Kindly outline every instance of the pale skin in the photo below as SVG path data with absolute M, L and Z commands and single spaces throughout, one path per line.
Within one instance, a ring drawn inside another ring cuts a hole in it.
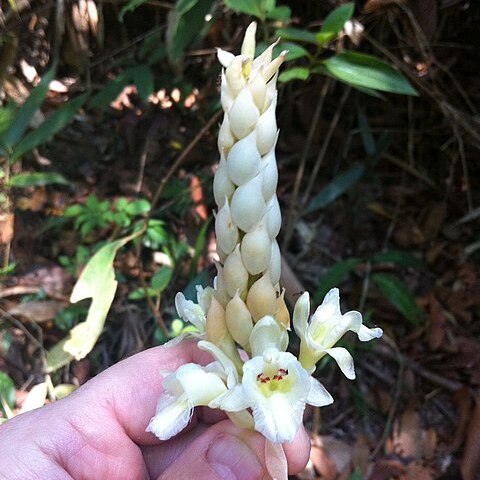
M 163 443 L 145 429 L 154 413 L 157 401 L 162 392 L 162 378 L 159 371 L 173 371 L 183 364 L 191 362 L 205 364 L 211 361 L 211 357 L 198 349 L 193 342 L 186 342 L 173 347 L 157 347 L 133 356 L 115 365 L 88 382 L 67 398 L 10 420 L 0 427 L 0 479 L 16 480 L 25 479 L 32 480 L 101 479 L 128 480 L 200 478 L 205 480 L 246 479 L 270 479 L 266 467 L 264 438 L 258 433 L 237 428 L 220 412 L 205 408 L 196 409 L 191 423 L 183 433 Z M 310 444 L 305 432 L 302 428 L 292 443 L 283 445 L 290 475 L 302 471 L 308 459 Z

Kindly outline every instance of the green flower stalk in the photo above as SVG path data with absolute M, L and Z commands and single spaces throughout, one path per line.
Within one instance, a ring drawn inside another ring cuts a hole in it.
M 382 332 L 380 328 L 370 329 L 364 326 L 360 312 L 340 313 L 338 289 L 330 291 L 309 322 L 309 293 L 300 296 L 294 311 L 294 327 L 301 341 L 299 359 L 287 352 L 290 317 L 280 285 L 281 255 L 276 239 L 281 227 L 281 213 L 276 193 L 278 174 L 275 151 L 278 134 L 275 112 L 277 103 L 276 77 L 287 52 L 272 59 L 274 44 L 254 59 L 256 24 L 252 23 L 247 29 L 240 56 L 218 49 L 218 58 L 223 68 L 221 76 L 221 101 L 224 113 L 218 140 L 220 160 L 214 179 L 214 195 L 217 206 L 215 225 L 219 262 L 213 288 L 197 288 L 197 304 L 187 299 L 179 292 L 175 301 L 179 316 L 196 327 L 196 332 L 189 335 L 197 339 L 199 348 L 211 353 L 215 361 L 205 367 L 190 363 L 164 375 L 165 391 L 157 406 L 157 411 L 147 429 L 164 441 L 179 432 L 188 424 L 195 406 L 206 406 L 223 409 L 238 426 L 257 430 L 273 443 L 291 442 L 301 424 L 305 405 L 323 406 L 333 402 L 333 398 L 312 374 L 317 361 L 326 354 L 332 355 L 348 378 L 354 378 L 353 360 L 347 350 L 333 346 L 347 330 L 354 330 L 362 341 L 380 337 Z M 241 360 L 239 347 L 248 354 L 249 360 Z

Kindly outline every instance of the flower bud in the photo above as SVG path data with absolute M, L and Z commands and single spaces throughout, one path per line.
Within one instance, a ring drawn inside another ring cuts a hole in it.
M 268 275 L 264 275 L 251 286 L 247 296 L 247 305 L 255 322 L 267 315 L 273 316 L 276 309 L 276 295 L 275 290 L 271 283 L 270 279 Z
M 225 316 L 225 310 L 215 297 L 212 297 L 209 309 L 208 309 L 206 321 L 206 329 L 207 339 L 216 345 L 219 345 L 227 333 L 226 321 Z
M 255 104 L 261 113 L 264 107 L 266 98 L 267 84 L 262 74 L 260 69 L 254 77 L 250 81 L 248 87 L 252 94 L 253 99 Z
M 253 322 L 252 317 L 246 305 L 239 295 L 237 290 L 235 295 L 228 303 L 226 307 L 226 323 L 230 334 L 236 342 L 245 349 L 248 345 L 250 334 L 253 328 Z
M 262 181 L 262 193 L 265 201 L 268 201 L 275 195 L 277 187 L 278 179 L 278 169 L 275 154 L 274 147 L 262 158 L 262 167 L 261 171 Z
M 255 54 L 255 45 L 256 43 L 255 38 L 257 26 L 256 22 L 251 22 L 247 28 L 245 33 L 244 38 L 241 49 L 241 55 L 247 57 L 253 58 Z
M 229 111 L 233 104 L 234 98 L 230 89 L 229 88 L 226 80 L 225 71 L 223 70 L 221 74 L 222 81 L 221 82 L 221 89 L 220 94 L 221 104 L 224 111 L 227 112 Z M 267 91 L 269 88 L 268 83 L 267 85 Z
M 275 239 L 280 231 L 281 225 L 281 214 L 278 199 L 276 196 L 273 196 L 267 205 L 266 224 L 267 231 L 271 239 Z
M 277 241 L 273 240 L 271 244 L 271 249 L 270 266 L 269 271 L 272 284 L 275 285 L 280 281 L 281 271 L 281 254 L 279 246 Z
M 239 237 L 238 229 L 232 220 L 230 210 L 228 199 L 227 198 L 223 206 L 218 212 L 215 219 L 215 228 L 217 239 L 217 243 L 221 251 L 229 255 L 234 249 Z
M 264 271 L 269 267 L 272 247 L 271 246 L 271 239 L 270 239 L 262 222 L 256 228 L 245 234 L 241 243 L 241 252 L 242 260 L 248 272 L 252 275 L 256 275 Z
M 215 174 L 213 184 L 213 189 L 215 201 L 220 209 L 225 203 L 225 199 L 230 197 L 235 190 L 235 186 L 230 180 L 228 176 L 227 170 L 226 159 L 222 157 L 219 163 L 219 166 Z
M 265 213 L 266 205 L 262 193 L 262 180 L 261 175 L 258 175 L 251 180 L 237 188 L 234 193 L 231 200 L 231 212 L 232 218 L 238 227 L 245 232 L 252 230 L 259 222 Z
M 225 285 L 223 269 L 220 264 L 216 263 L 217 272 L 217 276 L 215 277 L 213 281 L 214 293 L 215 297 L 222 305 L 226 305 L 227 301 L 229 300 Z
M 244 137 L 251 133 L 254 128 L 259 117 L 259 111 L 254 102 L 250 90 L 244 87 L 235 99 L 228 113 L 232 133 L 239 139 Z
M 284 62 L 287 51 L 286 50 L 281 52 L 279 56 L 274 59 L 264 68 L 262 73 L 266 81 L 270 80 L 278 71 L 282 63 Z
M 230 180 L 237 185 L 242 185 L 256 176 L 259 170 L 261 162 L 261 157 L 257 149 L 257 137 L 256 132 L 254 129 L 250 134 L 245 137 L 234 144 L 230 150 L 227 157 L 227 172 Z
M 228 86 L 231 92 L 231 95 L 235 98 L 245 85 L 245 79 L 243 75 L 242 69 L 243 59 L 241 56 L 236 56 L 229 66 L 225 70 L 225 75 Z
M 223 278 L 227 292 L 232 297 L 236 294 L 237 290 L 239 291 L 241 296 L 246 291 L 248 284 L 248 273 L 242 261 L 239 244 L 238 243 L 235 249 L 227 258 L 224 264 L 223 271 Z
M 264 155 L 274 148 L 277 136 L 277 125 L 275 113 L 277 102 L 277 95 L 275 94 L 269 106 L 259 118 L 256 126 L 257 134 L 257 146 L 261 155 Z
M 228 117 L 229 116 L 225 115 L 219 131 L 218 140 L 218 147 L 219 151 L 222 155 L 226 156 L 228 152 L 232 146 L 234 144 L 235 140 L 231 132 Z

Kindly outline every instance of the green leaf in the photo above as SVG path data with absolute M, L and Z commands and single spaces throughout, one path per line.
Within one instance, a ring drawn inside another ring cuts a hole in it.
M 132 70 L 133 77 L 133 81 L 137 88 L 138 95 L 143 101 L 147 102 L 149 95 L 153 92 L 154 88 L 154 84 L 153 75 L 151 69 L 149 65 L 142 65 Z
M 341 284 L 347 276 L 349 274 L 354 271 L 358 264 L 363 260 L 354 258 L 338 262 L 329 269 L 321 278 L 320 284 L 315 293 L 313 299 L 315 304 L 320 304 L 328 291 L 332 288 Z
M 145 290 L 143 287 L 140 287 L 130 292 L 128 296 L 128 300 L 139 300 L 143 299 L 147 297 L 156 297 L 159 293 L 152 288 L 148 286 Z
M 5 106 L 0 108 L 0 146 L 6 148 L 6 141 L 5 136 L 16 114 L 18 108 L 12 101 Z
M 31 92 L 29 96 L 18 110 L 10 126 L 6 135 L 6 146 L 11 148 L 19 141 L 27 129 L 31 121 L 43 102 L 48 91 L 50 82 L 53 80 L 55 73 L 55 68 L 52 68 L 44 74 L 40 82 Z
M 365 151 L 371 157 L 375 156 L 376 148 L 376 143 L 369 124 L 368 119 L 363 109 L 358 108 L 357 113 L 360 132 Z
M 324 207 L 334 201 L 352 187 L 364 174 L 364 166 L 357 164 L 352 167 L 348 170 L 338 175 L 317 194 L 310 202 L 306 209 L 305 213 L 310 213 Z
M 296 43 L 290 42 L 282 42 L 274 48 L 273 55 L 275 57 L 279 55 L 282 51 L 287 50 L 287 53 L 285 57 L 285 61 L 290 61 L 298 59 L 309 55 L 308 51 L 304 48 Z
M 206 235 L 208 227 L 211 221 L 211 218 L 207 218 L 209 219 L 204 223 L 197 237 L 195 244 L 195 248 L 190 271 L 190 278 L 196 277 L 198 268 L 198 263 L 200 256 L 205 244 Z
M 318 43 L 317 38 L 315 34 L 306 30 L 294 28 L 282 28 L 277 30 L 277 36 L 280 36 L 282 39 L 287 40 L 297 41 L 315 44 L 316 46 Z
M 258 0 L 224 0 L 225 5 L 230 9 L 236 12 L 243 13 L 263 19 L 264 17 L 260 3 Z
M 178 0 L 175 7 L 177 11 L 181 14 L 185 14 L 186 13 L 194 7 L 198 2 L 198 0 Z
M 11 157 L 12 163 L 24 154 L 32 150 L 49 139 L 54 135 L 65 127 L 71 120 L 75 114 L 85 103 L 90 93 L 86 93 L 74 99 L 70 100 L 52 114 L 46 118 L 44 122 L 38 127 L 26 135 L 14 148 Z
M 410 84 L 402 74 L 386 63 L 374 56 L 355 52 L 345 52 L 334 56 L 324 61 L 322 65 L 327 72 L 335 78 L 348 84 L 369 89 L 408 95 L 418 95 L 416 91 Z
M 352 2 L 349 2 L 333 10 L 325 19 L 321 29 L 316 37 L 319 43 L 323 45 L 327 43 L 337 35 L 343 28 L 346 22 L 351 19 L 356 5 Z
M 266 12 L 266 18 L 273 20 L 284 21 L 286 21 L 290 19 L 291 15 L 291 9 L 287 6 L 278 6 Z
M 190 45 L 192 41 L 198 38 L 202 30 L 208 22 L 205 19 L 212 7 L 214 0 L 198 0 L 187 12 L 183 13 L 175 9 L 170 11 L 168 15 L 166 39 L 167 47 L 167 52 L 170 59 L 175 62 L 179 61 L 183 56 L 186 48 Z
M 153 290 L 159 293 L 163 291 L 168 285 L 171 279 L 172 275 L 172 268 L 164 266 L 152 276 L 151 282 L 151 286 Z
M 131 216 L 137 216 L 141 215 L 150 211 L 151 205 L 149 201 L 145 199 L 141 199 L 128 203 L 124 208 L 126 213 Z M 117 202 L 117 210 L 119 208 Z
M 305 67 L 293 67 L 282 72 L 279 76 L 278 80 L 284 83 L 295 80 L 303 80 L 303 81 L 307 79 L 310 73 L 309 69 Z
M 412 325 L 419 326 L 424 319 L 424 313 L 416 302 L 414 297 L 405 284 L 400 278 L 393 275 L 378 273 L 372 275 L 372 279 L 377 285 L 384 296 Z
M 0 395 L 11 409 L 15 407 L 15 387 L 13 382 L 11 378 L 4 372 L 0 372 Z
M 64 177 L 60 174 L 56 173 L 40 172 L 34 173 L 25 173 L 12 176 L 8 184 L 11 187 L 21 187 L 42 186 L 50 184 L 57 184 L 70 185 L 70 182 Z
M 419 268 L 424 268 L 424 263 L 420 259 L 408 253 L 401 251 L 395 251 L 391 250 L 393 251 L 379 252 L 374 254 L 370 259 L 371 262 L 376 264 L 381 263 L 392 263 L 398 265 L 402 267 Z
M 92 257 L 85 267 L 72 292 L 70 300 L 75 303 L 88 298 L 92 299 L 88 312 L 86 320 L 76 325 L 70 332 L 69 336 L 58 343 L 46 354 L 46 373 L 54 372 L 74 359 L 79 360 L 84 358 L 93 348 L 103 329 L 106 317 L 114 298 L 117 286 L 113 264 L 117 250 L 140 234 L 140 231 L 131 235 L 105 245 Z

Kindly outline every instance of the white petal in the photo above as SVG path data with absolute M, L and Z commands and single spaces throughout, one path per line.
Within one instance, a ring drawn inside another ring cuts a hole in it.
M 305 403 L 301 402 L 292 402 L 284 395 L 276 393 L 269 397 L 263 401 L 252 406 L 252 411 L 255 423 L 255 430 L 260 432 L 269 440 L 276 443 L 291 442 L 294 438 L 302 422 L 303 414 Z
M 235 58 L 235 55 L 220 48 L 217 48 L 217 57 L 219 61 L 222 65 L 223 67 L 227 68 Z
M 310 312 L 310 301 L 308 292 L 304 292 L 297 300 L 294 309 L 293 318 L 293 322 L 296 334 L 301 339 L 305 338 L 305 333 L 307 329 Z
M 273 348 L 283 352 L 288 344 L 288 334 L 285 328 L 278 324 L 272 316 L 265 316 L 256 323 L 250 335 L 250 345 L 253 357 L 262 356 L 265 350 Z
M 175 304 L 177 311 L 179 315 L 183 320 L 191 323 L 201 332 L 205 332 L 205 313 L 201 307 L 190 300 L 186 300 L 185 296 L 180 291 L 175 298 Z
M 207 341 L 202 340 L 198 342 L 198 348 L 202 350 L 210 353 L 219 363 L 222 367 L 225 373 L 227 380 L 227 384 L 228 388 L 230 388 L 237 384 L 239 379 L 238 377 L 238 373 L 233 362 L 230 359 L 222 350 L 212 343 Z
M 349 352 L 345 348 L 341 347 L 337 347 L 333 348 L 330 348 L 325 351 L 334 358 L 344 375 L 351 380 L 355 379 L 355 371 L 354 367 L 353 358 Z
M 307 403 L 314 406 L 319 407 L 331 404 L 334 401 L 331 395 L 319 381 L 312 377 L 310 377 L 310 389 L 307 398 Z
M 223 410 L 233 412 L 238 412 L 250 407 L 249 400 L 245 395 L 241 384 L 238 384 L 233 388 L 224 393 L 223 395 L 213 400 L 209 405 L 210 408 L 220 408 Z
M 158 402 L 156 414 L 151 420 L 146 430 L 147 432 L 151 432 L 157 436 L 160 440 L 167 440 L 177 434 L 187 426 L 193 414 L 193 407 L 189 404 L 185 395 L 178 397 L 163 393 Z
M 220 377 L 214 373 L 205 371 L 203 368 L 196 364 L 191 363 L 183 365 L 177 369 L 175 376 L 182 386 L 190 404 L 195 406 L 200 405 L 206 405 L 226 390 L 226 386 Z
M 369 328 L 364 325 L 361 325 L 357 333 L 359 339 L 363 342 L 372 340 L 374 338 L 380 338 L 383 334 L 383 330 L 380 328 Z

